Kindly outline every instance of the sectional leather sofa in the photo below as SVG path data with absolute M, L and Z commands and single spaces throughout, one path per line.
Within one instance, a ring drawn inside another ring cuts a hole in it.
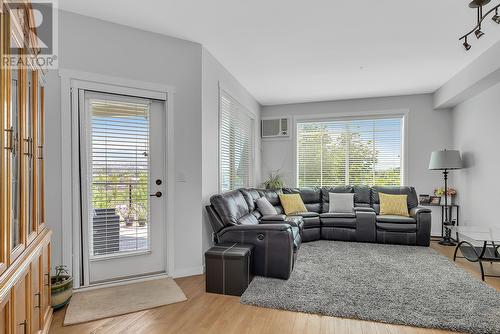
M 290 276 L 296 256 L 302 242 L 324 239 L 331 240 L 386 243 L 425 246 L 430 246 L 431 211 L 418 206 L 417 194 L 413 187 L 395 187 L 339 186 L 337 187 L 293 188 L 284 188 L 280 190 L 240 189 L 212 196 L 210 200 L 211 204 L 207 208 L 216 242 L 234 242 L 254 244 L 253 269 L 254 275 L 273 277 L 286 279 Z M 380 215 L 379 192 L 389 194 L 407 194 L 409 217 Z M 354 211 L 350 213 L 329 213 L 329 192 L 340 193 L 354 193 Z M 285 215 L 279 199 L 279 193 L 291 194 L 296 193 L 300 195 L 308 211 L 291 216 Z M 262 216 L 254 202 L 261 197 L 266 197 L 277 210 L 278 215 Z

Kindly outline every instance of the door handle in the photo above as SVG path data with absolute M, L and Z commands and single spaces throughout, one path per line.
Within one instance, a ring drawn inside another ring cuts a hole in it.
M 158 198 L 162 197 L 162 192 L 159 191 L 153 194 L 150 194 L 151 197 L 158 197 Z

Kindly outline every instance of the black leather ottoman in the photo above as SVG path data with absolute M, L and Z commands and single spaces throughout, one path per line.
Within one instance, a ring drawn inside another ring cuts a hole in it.
M 205 254 L 206 276 L 206 292 L 237 296 L 241 296 L 246 289 L 253 278 L 251 270 L 252 266 L 252 257 L 253 245 L 234 243 L 221 243 L 208 250 Z

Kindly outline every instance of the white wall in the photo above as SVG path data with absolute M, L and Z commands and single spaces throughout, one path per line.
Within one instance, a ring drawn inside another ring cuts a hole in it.
M 427 170 L 431 152 L 445 148 L 452 148 L 452 132 L 451 125 L 452 119 L 450 110 L 443 110 L 437 111 L 433 109 L 433 98 L 431 94 L 424 95 L 417 95 L 361 99 L 284 105 L 266 106 L 262 108 L 262 117 L 287 117 L 326 114 L 339 114 L 362 115 L 367 112 L 403 109 L 409 110 L 408 123 L 408 165 L 406 169 L 408 184 L 414 186 L 419 193 L 432 194 L 435 188 L 443 185 L 442 173 Z M 271 139 L 262 141 L 262 163 L 263 167 L 262 178 L 266 178 L 270 171 L 280 168 L 288 185 L 295 185 L 294 174 L 294 148 L 292 139 Z M 440 225 L 440 210 L 433 210 L 433 235 L 441 234 Z
M 255 136 L 256 140 L 255 145 L 255 169 L 257 182 L 260 181 L 261 164 L 260 161 L 261 154 L 260 141 L 260 106 L 257 102 L 239 82 L 210 54 L 207 50 L 203 48 L 202 57 L 202 70 L 203 74 L 202 83 L 202 104 L 203 108 L 202 119 L 202 139 L 203 143 L 202 158 L 203 163 L 202 174 L 202 196 L 203 206 L 207 205 L 211 196 L 219 192 L 218 169 L 218 136 L 219 104 L 219 84 L 237 100 L 249 110 L 255 117 Z M 203 209 L 203 250 L 206 250 L 211 244 L 211 235 L 212 231 L 207 213 Z
M 500 187 L 500 176 L 498 172 L 500 164 L 500 150 L 497 145 L 500 141 L 500 133 L 498 129 L 500 122 L 500 82 L 496 85 L 466 101 L 456 106 L 453 111 L 454 147 L 462 152 L 465 169 L 455 172 L 455 182 L 458 188 L 458 198 L 461 205 L 462 218 L 461 222 L 468 225 L 495 226 L 500 226 L 496 209 L 499 197 L 497 192 Z
M 198 44 L 66 12 L 60 12 L 59 21 L 59 68 L 89 72 L 135 80 L 173 86 L 176 90 L 174 105 L 174 134 L 175 176 L 174 219 L 175 246 L 174 275 L 193 274 L 201 271 L 202 265 L 202 126 L 201 84 L 202 47 Z M 65 125 L 61 125 L 61 113 L 69 113 L 69 110 L 61 110 L 59 80 L 57 74 L 53 72 L 48 74 L 47 93 L 47 133 L 47 176 L 47 219 L 49 226 L 54 230 L 52 263 L 57 264 L 62 262 L 61 247 L 63 237 L 61 233 L 62 219 L 61 215 L 62 205 L 61 190 L 69 185 L 61 183 L 61 167 L 66 162 L 61 160 L 61 130 Z M 63 238 L 71 238 L 67 234 Z

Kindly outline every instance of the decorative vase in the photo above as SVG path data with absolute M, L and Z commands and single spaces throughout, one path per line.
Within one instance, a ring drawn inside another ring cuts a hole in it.
M 68 304 L 69 301 L 72 296 L 73 278 L 67 275 L 62 275 L 63 281 L 55 284 L 55 277 L 51 277 L 51 301 L 52 307 L 56 310 L 61 308 Z

